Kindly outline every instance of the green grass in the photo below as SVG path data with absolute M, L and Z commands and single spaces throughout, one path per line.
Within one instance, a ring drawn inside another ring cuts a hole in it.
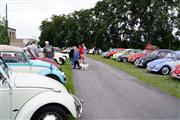
M 66 76 L 68 81 L 67 82 L 65 86 L 72 94 L 75 94 L 75 91 L 73 79 L 73 74 L 71 66 L 70 61 L 68 61 L 63 65 L 61 65 L 61 68 L 63 72 L 64 72 Z
M 73 79 L 73 74 L 70 62 L 71 61 L 67 61 L 64 65 L 61 65 L 61 68 L 64 73 L 65 71 L 65 74 L 67 78 L 68 81 L 67 82 L 65 86 L 69 91 L 70 92 L 73 94 L 75 94 L 75 91 Z M 75 118 L 71 115 L 69 115 L 68 118 L 68 120 L 75 120 Z
M 96 60 L 101 61 L 112 66 L 117 68 L 125 72 L 134 76 L 139 80 L 145 82 L 143 83 L 149 84 L 149 85 L 159 89 L 162 92 L 167 93 L 171 95 L 177 97 L 175 98 L 180 98 L 180 80 L 174 79 L 169 76 L 165 76 L 157 74 L 152 73 L 148 73 L 146 69 L 138 68 L 133 65 L 134 64 L 118 62 L 116 61 L 101 57 L 100 55 L 89 55 L 87 56 Z

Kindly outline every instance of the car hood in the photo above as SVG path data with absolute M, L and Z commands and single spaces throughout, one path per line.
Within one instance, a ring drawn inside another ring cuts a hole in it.
M 120 52 L 113 55 L 120 56 L 124 54 Z
M 13 72 L 11 76 L 12 78 L 13 80 L 14 78 L 14 85 L 19 88 L 38 88 L 47 89 L 51 89 L 56 91 L 67 92 L 67 90 L 62 84 L 55 80 L 41 75 L 28 73 L 19 73 Z
M 55 52 L 55 56 L 67 58 L 65 57 L 69 58 L 68 57 L 66 54 L 58 52 Z
M 101 56 L 105 56 L 108 52 L 104 52 L 100 54 L 103 55 Z
M 139 56 L 143 56 L 145 54 L 143 53 L 136 53 L 132 56 L 138 57 Z
M 46 67 L 50 67 L 52 65 L 50 63 L 40 60 L 31 60 L 32 67 L 33 66 Z
M 180 64 L 178 67 L 177 65 L 174 71 L 174 73 L 179 74 L 180 74 Z
M 53 64 L 57 67 L 58 67 L 59 69 L 60 65 L 52 59 L 45 57 L 40 57 L 42 58 L 38 57 L 35 59 L 47 62 Z

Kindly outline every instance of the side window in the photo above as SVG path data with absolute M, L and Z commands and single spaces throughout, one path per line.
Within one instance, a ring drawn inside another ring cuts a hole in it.
M 1 52 L 1 56 L 5 62 L 10 63 L 17 63 L 17 59 L 15 58 L 14 53 L 8 52 Z
M 167 53 L 165 52 L 161 52 L 157 55 L 160 57 L 162 57 L 166 56 Z
M 29 59 L 33 58 L 33 57 L 29 52 L 28 50 L 24 50 L 25 54 Z
M 3 80 L 3 76 L 0 72 L 0 81 Z
M 180 60 L 180 54 L 179 54 L 176 56 L 177 60 Z
M 24 55 L 23 57 L 22 53 L 15 53 L 15 57 L 17 58 L 17 61 L 23 63 L 21 62 L 25 62 Z
M 0 55 L 4 60 L 5 62 L 9 63 L 13 63 L 26 62 L 24 57 L 22 53 L 18 52 L 1 52 L 1 55 Z

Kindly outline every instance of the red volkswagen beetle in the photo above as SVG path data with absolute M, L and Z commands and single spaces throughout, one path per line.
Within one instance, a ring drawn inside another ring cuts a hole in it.
M 118 48 L 116 49 L 115 49 L 111 51 L 108 52 L 106 56 L 108 58 L 109 58 L 115 54 L 125 49 L 123 48 Z
M 174 70 L 172 70 L 171 76 L 175 78 L 180 79 L 180 65 L 177 65 Z
M 60 68 L 60 64 L 59 64 L 55 61 L 52 59 L 45 57 L 38 57 L 28 48 L 26 49 L 25 50 L 26 54 L 30 59 L 35 60 L 40 60 L 51 63 L 52 64 L 59 68 Z

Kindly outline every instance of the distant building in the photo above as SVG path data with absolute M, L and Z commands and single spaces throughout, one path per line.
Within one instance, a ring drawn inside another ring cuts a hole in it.
M 10 28 L 8 28 L 8 35 L 10 39 L 10 41 L 15 40 L 16 40 L 16 29 Z
M 21 47 L 21 48 L 25 47 L 28 43 L 30 41 L 34 41 L 34 40 L 38 41 L 36 39 L 26 38 L 16 38 L 16 29 L 12 28 L 8 28 L 8 35 L 10 39 L 10 45 L 13 46 Z
M 16 39 L 16 29 L 12 28 L 8 28 L 8 34 L 10 41 L 10 45 L 19 47 L 23 47 L 24 45 L 23 46 L 23 41 L 19 40 Z
M 21 47 L 22 48 L 27 46 L 25 45 L 27 45 L 29 41 L 38 41 L 36 39 L 28 38 L 18 38 L 14 41 L 13 41 L 11 45 L 14 46 Z

